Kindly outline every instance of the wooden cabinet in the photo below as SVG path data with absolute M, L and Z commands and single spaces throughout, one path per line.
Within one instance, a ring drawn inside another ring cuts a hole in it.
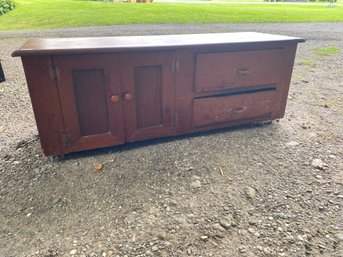
M 91 145 L 98 147 L 121 144 L 125 141 L 129 142 L 170 135 L 174 133 L 173 119 L 174 99 L 174 87 L 173 74 L 171 68 L 171 61 L 172 55 L 168 52 L 158 52 L 156 53 L 144 53 L 132 54 L 128 53 L 118 54 L 81 55 L 53 56 L 54 73 L 63 118 L 65 126 L 64 135 L 65 139 L 64 146 L 69 151 L 76 151 L 80 149 L 86 149 Z
M 20 49 L 14 52 L 12 56 L 21 56 L 25 72 L 43 150 L 46 155 L 56 155 L 160 137 L 176 135 L 247 123 L 281 118 L 284 114 L 297 43 L 304 41 L 298 38 L 257 33 L 222 33 L 216 34 L 99 38 L 31 39 Z
M 5 81 L 5 77 L 1 63 L 1 59 L 0 62 L 0 83 L 4 81 Z

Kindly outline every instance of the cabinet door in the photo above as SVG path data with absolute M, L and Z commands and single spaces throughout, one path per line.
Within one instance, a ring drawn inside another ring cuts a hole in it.
M 54 57 L 54 61 L 57 78 L 57 85 L 61 106 L 65 129 L 64 134 L 64 139 L 65 152 L 69 152 L 108 146 L 118 144 L 124 143 L 123 124 L 122 109 L 121 105 L 119 77 L 118 56 L 114 54 L 99 54 L 95 55 L 84 55 L 62 56 Z
M 120 71 L 121 77 L 122 95 L 124 103 L 126 141 L 133 141 L 171 135 L 174 134 L 173 113 L 174 115 L 174 93 L 175 77 L 172 68 L 172 53 L 167 51 L 165 52 L 138 53 L 120 54 Z

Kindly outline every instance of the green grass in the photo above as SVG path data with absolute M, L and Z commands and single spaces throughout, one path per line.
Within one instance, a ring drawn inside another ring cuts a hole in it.
M 248 0 L 236 0 L 238 1 L 234 0 L 209 0 L 212 2 L 243 2 L 241 3 L 248 2 L 263 2 L 263 0 L 250 0 L 252 1 Z
M 241 3 L 248 2 L 268 2 L 270 1 L 256 0 L 205 0 L 203 1 L 220 2 L 243 2 Z M 318 0 L 315 2 L 308 2 L 311 4 L 317 4 L 328 5 L 328 1 L 318 1 Z M 342 4 L 343 2 L 343 0 L 338 0 L 334 3 L 337 4 Z M 307 2 L 299 2 L 295 4 L 297 4 L 301 5 L 303 4 L 305 5 L 309 3 Z M 178 1 L 180 0 L 175 0 Z M 188 0 L 191 1 L 193 0 Z M 203 0 L 199 0 L 201 1 Z
M 312 60 L 303 60 L 298 63 L 301 65 L 303 65 L 313 67 L 317 66 L 317 63 Z
M 0 30 L 16 30 L 73 27 L 93 26 L 123 24 L 166 23 L 235 23 L 250 22 L 254 23 L 259 22 L 288 22 L 343 21 L 343 6 L 338 6 L 331 8 L 321 5 L 308 6 L 304 5 L 281 4 L 263 5 L 218 4 L 197 4 L 163 3 L 137 4 L 133 3 L 118 3 L 91 1 L 59 0 L 16 0 L 17 5 L 16 9 L 4 15 L 0 16 Z
M 318 48 L 314 49 L 315 54 L 319 56 L 329 56 L 337 54 L 340 52 L 340 49 L 336 47 L 328 47 L 324 48 Z

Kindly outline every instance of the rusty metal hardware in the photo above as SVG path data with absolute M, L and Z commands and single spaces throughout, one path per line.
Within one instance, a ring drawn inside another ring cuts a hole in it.
M 174 73 L 178 73 L 180 70 L 180 60 L 176 58 L 173 58 L 172 61 L 172 72 Z
M 49 64 L 48 70 L 51 81 L 53 85 L 57 86 L 57 77 L 55 67 L 55 66 L 52 62 L 50 63 Z
M 73 145 L 73 141 L 70 133 L 68 132 L 70 131 L 63 131 L 61 134 L 62 144 L 66 147 L 72 146 Z
M 242 113 L 243 112 L 247 110 L 248 108 L 245 106 L 242 107 L 230 109 L 230 112 L 236 114 Z
M 252 73 L 253 72 L 249 69 L 237 69 L 236 72 L 236 74 L 241 75 L 247 75 Z

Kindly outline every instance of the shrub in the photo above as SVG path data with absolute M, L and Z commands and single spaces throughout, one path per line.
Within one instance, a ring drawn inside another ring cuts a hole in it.
M 12 0 L 0 0 L 0 16 L 14 9 L 15 7 L 15 2 Z

